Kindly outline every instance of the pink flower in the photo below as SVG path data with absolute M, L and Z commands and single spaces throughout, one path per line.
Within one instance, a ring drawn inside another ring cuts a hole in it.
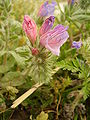
M 67 31 L 65 31 L 69 28 L 66 27 L 66 29 L 63 25 L 59 25 L 54 28 L 54 29 L 47 32 L 40 37 L 40 44 L 49 50 L 54 54 L 59 56 L 60 51 L 60 47 L 65 43 L 69 36 Z
M 60 51 L 60 47 L 66 42 L 69 36 L 67 31 L 68 27 L 64 27 L 63 25 L 57 25 L 52 31 L 51 29 L 53 25 L 55 17 L 53 16 L 49 16 L 51 17 L 47 18 L 41 27 L 39 32 L 40 40 L 40 45 L 41 45 L 49 50 L 54 54 L 59 56 Z M 37 33 L 36 29 L 36 25 L 34 21 L 30 19 L 28 15 L 25 15 L 23 24 L 23 28 L 28 37 L 33 44 L 34 44 L 34 43 L 36 40 L 36 33 Z M 37 55 L 39 52 L 37 48 L 33 48 L 32 51 L 32 55 Z
M 36 40 L 36 33 L 37 35 L 36 25 L 33 19 L 32 21 L 28 15 L 25 15 L 24 18 L 23 25 L 23 29 L 31 42 L 33 43 L 31 44 L 34 44 Z
M 47 18 L 41 27 L 39 33 L 40 37 L 42 35 L 51 29 L 53 25 L 55 17 L 53 16 L 49 16 L 51 17 Z

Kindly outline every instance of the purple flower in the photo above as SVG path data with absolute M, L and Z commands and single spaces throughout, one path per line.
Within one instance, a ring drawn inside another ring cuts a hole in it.
M 68 4 L 73 5 L 75 1 L 76 0 L 68 0 Z
M 58 25 L 53 29 L 51 29 L 53 25 L 55 17 L 53 16 L 49 16 L 51 17 L 47 18 L 41 27 L 39 32 L 40 40 L 40 45 L 41 45 L 49 50 L 54 54 L 59 56 L 60 51 L 60 47 L 66 42 L 69 36 L 67 31 L 68 27 L 63 27 L 65 26 L 58 24 L 60 25 Z M 37 32 L 36 27 L 37 27 L 34 21 L 30 19 L 31 18 L 27 15 L 25 15 L 23 23 L 23 28 L 28 37 L 32 43 L 33 44 L 35 43 L 37 35 Z M 37 55 L 39 54 L 39 50 L 36 48 L 32 48 L 32 55 Z
M 40 37 L 40 44 L 49 50 L 54 54 L 59 56 L 60 51 L 60 47 L 65 43 L 69 36 L 67 31 L 65 31 L 69 28 L 62 26 L 64 25 L 58 25 L 52 30 L 48 31 Z
M 71 4 L 73 5 L 74 4 L 74 0 L 72 0 Z
M 82 42 L 80 40 L 79 42 L 73 41 L 72 46 L 72 48 L 74 48 L 78 49 L 82 46 Z
M 43 3 L 45 4 L 42 4 L 38 13 L 39 18 L 40 17 L 44 17 L 46 16 L 53 15 L 54 14 L 55 6 L 56 6 L 56 2 L 53 2 L 49 4 L 47 0 L 46 2 Z
M 53 25 L 55 17 L 54 16 L 50 16 L 50 17 L 46 19 L 44 23 L 42 25 L 40 29 L 39 33 L 40 37 L 42 35 L 51 29 Z

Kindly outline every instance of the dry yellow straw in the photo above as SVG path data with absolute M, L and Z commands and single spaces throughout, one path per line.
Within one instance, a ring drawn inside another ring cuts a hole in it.
M 36 84 L 30 89 L 26 92 L 13 102 L 13 106 L 12 104 L 11 108 L 15 108 L 28 97 L 41 86 L 45 83 L 39 83 L 41 84 L 38 83 Z M 59 68 L 56 68 L 53 73 L 53 74 L 57 71 L 58 71 Z
M 22 102 L 29 96 L 38 88 L 41 86 L 42 86 L 43 83 L 40 84 L 38 83 L 36 84 L 30 89 L 26 92 L 13 102 L 13 106 L 12 104 L 11 108 L 15 108 Z

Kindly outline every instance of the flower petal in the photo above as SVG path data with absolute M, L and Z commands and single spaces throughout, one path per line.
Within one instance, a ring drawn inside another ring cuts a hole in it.
M 79 42 L 73 41 L 72 44 L 72 48 L 74 48 L 78 49 L 82 46 L 82 42 L 80 40 Z
M 54 54 L 59 55 L 60 51 L 60 47 L 65 43 L 69 36 L 67 30 L 66 32 L 67 28 L 68 27 L 65 28 L 64 26 L 60 25 L 57 26 L 53 29 L 55 30 L 50 30 L 50 31 L 45 33 L 44 35 L 40 37 L 40 44 L 45 47 L 49 50 Z
M 55 17 L 53 16 L 49 16 L 51 17 L 47 18 L 41 27 L 39 33 L 40 37 L 42 35 L 51 29 L 53 25 Z
M 67 32 L 68 31 L 66 31 L 62 33 L 57 35 L 52 39 L 48 38 L 50 39 L 47 39 L 47 45 L 46 43 L 45 47 L 50 50 L 53 54 L 59 55 L 60 51 L 60 47 L 65 43 L 69 36 Z

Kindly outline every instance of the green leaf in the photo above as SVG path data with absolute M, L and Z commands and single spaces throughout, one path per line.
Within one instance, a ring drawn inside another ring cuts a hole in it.
M 90 80 L 89 83 L 86 84 L 82 89 L 82 90 L 84 101 L 90 96 Z
M 78 72 L 79 70 L 78 66 L 77 68 L 75 61 L 76 63 L 76 60 L 74 60 L 74 64 L 73 65 L 73 60 L 69 61 L 65 60 L 63 60 L 57 63 L 58 67 L 62 68 L 64 70 L 68 70 L 74 72 Z M 75 66 L 74 67 L 74 65 L 75 65 Z
M 78 59 L 75 60 L 74 58 L 73 61 L 72 61 L 74 66 L 78 68 L 79 68 L 80 65 L 79 64 Z
M 9 51 L 9 52 L 15 59 L 18 65 L 23 66 L 25 65 L 25 58 L 20 56 L 19 54 L 13 51 Z
M 69 77 L 68 75 L 67 79 L 64 79 L 63 87 L 65 88 L 69 86 L 71 83 L 72 82 L 70 78 Z
M 6 53 L 8 52 L 3 50 L 1 51 L 0 52 L 0 58 L 2 56 Z
M 76 15 L 71 18 L 72 20 L 83 21 L 90 21 L 90 15 Z
M 82 14 L 86 15 L 84 14 L 90 14 L 90 9 L 84 10 L 83 11 L 80 7 L 79 9 L 75 10 L 73 14 L 72 15 L 72 16 L 79 15 L 84 15 Z
M 74 120 L 77 120 L 78 118 L 78 114 L 76 114 L 75 113 Z
M 4 65 L 0 65 L 0 73 L 4 73 L 8 71 L 9 70 L 8 66 Z
M 15 89 L 17 88 L 10 86 L 8 86 L 6 87 L 7 91 L 8 91 L 13 94 L 18 93 L 18 89 Z
M 0 65 L 0 73 L 4 73 L 8 71 L 13 67 L 15 62 L 14 58 L 10 57 L 12 58 L 8 59 L 7 63 L 4 65 Z
M 30 55 L 30 49 L 26 46 L 23 47 L 19 47 L 14 50 L 22 56 L 24 56 L 27 57 L 25 56 L 29 57 Z
M 48 114 L 43 111 L 37 116 L 36 120 L 48 120 Z
M 4 97 L 0 92 L 0 111 L 2 111 L 6 109 L 5 98 Z
M 2 77 L 1 82 L 5 82 L 13 80 L 15 78 L 19 77 L 21 73 L 18 71 L 16 72 L 10 72 L 6 73 L 4 77 Z
M 1 87 L 7 88 L 5 87 L 8 86 L 19 86 L 25 83 L 25 81 L 23 77 L 22 77 L 20 72 L 18 71 L 16 72 L 7 72 L 9 73 L 5 74 L 4 78 L 3 76 L 2 79 L 1 78 L 0 83 Z
M 0 94 L 0 106 L 4 101 L 5 103 L 5 100 L 2 94 Z
M 16 33 L 16 36 L 18 34 L 22 34 L 20 33 L 22 29 L 20 28 L 22 28 L 22 24 L 20 22 L 13 19 L 10 19 L 11 29 L 10 27 L 10 32 Z

